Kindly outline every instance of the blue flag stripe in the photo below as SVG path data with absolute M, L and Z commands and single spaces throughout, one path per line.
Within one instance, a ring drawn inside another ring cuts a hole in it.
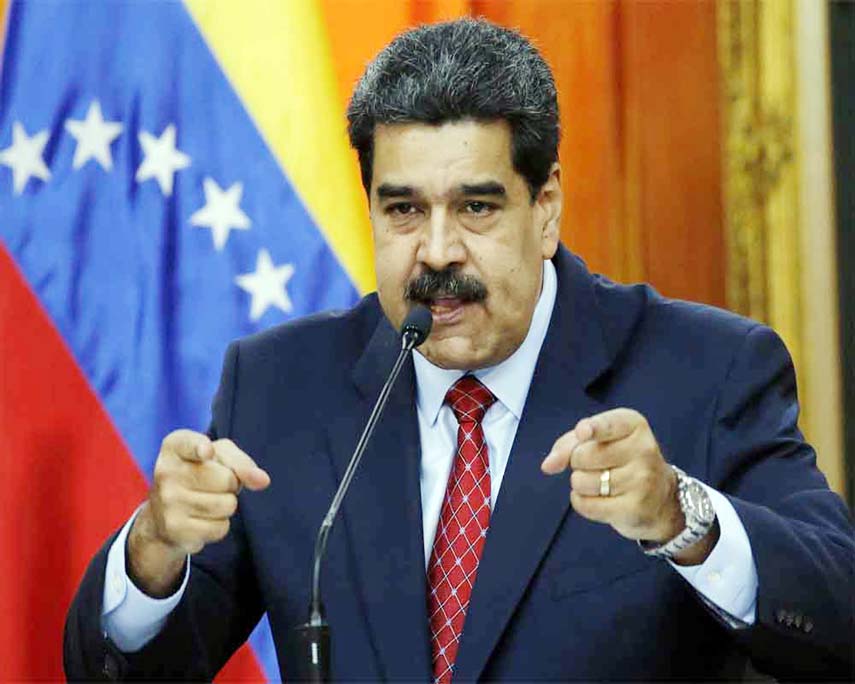
M 146 475 L 150 477 L 162 437 L 178 426 L 204 430 L 227 342 L 275 323 L 324 309 L 349 307 L 358 294 L 236 97 L 183 6 L 178 3 L 74 3 L 15 3 L 11 7 L 0 87 L 0 236 L 54 322 Z M 252 637 L 269 678 L 279 678 L 268 630 L 263 627 Z M 37 157 L 50 172 L 46 179 L 36 166 Z

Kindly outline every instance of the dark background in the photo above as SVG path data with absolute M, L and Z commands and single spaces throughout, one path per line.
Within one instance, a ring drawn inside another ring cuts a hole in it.
M 855 166 L 855 56 L 855 3 L 832 0 L 829 7 L 829 26 L 830 30 L 833 126 L 836 193 L 837 250 L 838 260 L 841 349 L 841 363 L 843 379 L 843 414 L 844 448 L 849 509 L 855 510 L 855 191 L 853 187 L 853 170 Z

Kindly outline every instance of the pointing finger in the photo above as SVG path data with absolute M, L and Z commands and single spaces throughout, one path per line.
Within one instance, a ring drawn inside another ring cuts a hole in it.
M 546 474 L 553 475 L 564 471 L 569 465 L 574 450 L 580 443 L 576 435 L 575 430 L 571 430 L 557 439 L 550 452 L 541 463 L 541 470 Z
M 236 446 L 231 440 L 221 439 L 213 443 L 216 460 L 232 470 L 242 485 L 254 491 L 263 490 L 270 484 L 270 478 L 268 474 L 256 465 L 252 458 Z
M 569 466 L 572 470 L 598 471 L 608 468 L 623 466 L 635 453 L 621 442 L 613 442 L 603 443 L 590 440 L 576 447 L 571 455 Z
M 547 474 L 557 474 L 572 466 L 577 467 L 571 460 L 580 445 L 592 442 L 597 443 L 605 443 L 620 440 L 630 435 L 644 420 L 640 413 L 630 409 L 618 408 L 581 419 L 573 429 L 560 437 L 553 446 L 550 452 L 541 464 L 541 470 Z
M 235 494 L 239 492 L 241 484 L 237 476 L 231 469 L 213 458 L 202 463 L 185 462 L 186 468 L 182 470 L 184 481 L 187 488 L 198 492 L 221 493 L 231 492 Z

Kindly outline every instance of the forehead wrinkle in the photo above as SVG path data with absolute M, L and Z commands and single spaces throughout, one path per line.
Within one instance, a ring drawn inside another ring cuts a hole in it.
M 510 130 L 504 122 L 483 123 L 467 121 L 444 124 L 438 127 L 418 123 L 376 126 L 375 137 L 374 179 L 382 185 L 405 186 L 412 189 L 414 197 L 435 202 L 447 202 L 451 199 L 472 194 L 465 186 L 477 186 L 494 183 L 504 188 L 506 197 L 516 192 L 514 170 L 512 165 Z

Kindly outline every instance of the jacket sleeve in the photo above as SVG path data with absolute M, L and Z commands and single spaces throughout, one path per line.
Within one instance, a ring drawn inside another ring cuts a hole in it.
M 68 680 L 113 680 L 128 679 L 211 680 L 246 639 L 262 615 L 263 607 L 247 549 L 239 510 L 232 519 L 229 534 L 221 542 L 209 545 L 191 558 L 190 578 L 183 597 L 169 617 L 161 632 L 136 653 L 122 653 L 101 630 L 101 614 L 107 554 L 115 534 L 101 549 L 90 564 L 70 607 L 65 626 L 64 645 L 64 667 Z M 231 427 L 232 403 L 238 364 L 238 348 L 234 343 L 227 353 L 220 387 L 214 401 L 212 423 L 208 434 L 214 439 L 228 435 Z
M 798 406 L 794 368 L 784 344 L 772 330 L 760 325 L 749 331 L 735 357 L 720 393 L 708 450 L 711 480 L 728 496 L 748 534 L 758 575 L 756 622 L 751 628 L 731 632 L 749 653 L 756 667 L 780 680 L 852 678 L 855 643 L 855 542 L 848 510 L 839 497 L 829 489 L 826 480 L 816 466 L 815 453 L 797 428 Z

